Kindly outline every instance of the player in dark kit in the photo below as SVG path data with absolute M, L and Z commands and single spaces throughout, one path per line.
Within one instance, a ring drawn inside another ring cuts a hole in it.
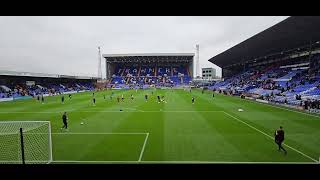
M 135 99 L 134 98 L 132 93 L 131 96 L 131 100 Z
M 283 129 L 281 125 L 280 128 L 281 129 L 276 130 L 275 133 L 275 141 L 278 146 L 278 151 L 283 150 L 286 155 L 287 153 L 287 151 L 283 148 L 282 144 L 284 140 L 284 134 L 285 134 Z
M 159 94 L 157 97 L 158 101 L 159 104 L 161 101 Z
M 62 95 L 61 100 L 62 104 L 64 104 L 64 95 Z
M 62 126 L 61 130 L 65 128 L 67 130 L 68 125 L 67 122 L 68 119 L 67 114 L 65 111 L 62 117 L 63 122 L 63 126 Z
M 212 95 L 213 99 L 215 95 L 214 96 L 214 92 Z
M 192 96 L 192 104 L 194 104 L 195 100 L 194 96 L 193 98 Z
M 118 95 L 117 97 L 117 101 L 119 104 L 120 100 L 120 97 Z
M 44 104 L 44 98 L 43 94 L 41 98 L 42 104 Z
M 37 95 L 37 100 L 40 101 L 40 95 Z
M 72 96 L 73 95 L 69 94 L 69 98 L 71 101 Z
M 94 106 L 96 104 L 96 100 L 94 96 L 93 98 L 93 102 Z

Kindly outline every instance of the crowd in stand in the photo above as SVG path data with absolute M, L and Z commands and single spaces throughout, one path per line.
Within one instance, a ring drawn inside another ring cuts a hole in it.
M 29 85 L 21 83 L 7 81 L 5 84 L 3 80 L 0 86 L 0 98 L 9 98 L 13 97 L 30 96 L 34 97 L 38 95 L 48 94 L 49 95 L 55 95 L 60 94 L 66 92 L 74 91 L 89 90 L 93 90 L 95 85 L 91 82 L 72 82 L 74 81 L 66 82 L 62 82 L 60 83 L 47 81 L 45 82 L 41 82 L 41 84 L 37 84 Z
M 262 66 L 258 67 L 254 67 L 224 80 L 215 84 L 210 88 L 221 93 L 235 95 L 245 94 L 246 95 L 276 103 L 280 103 L 297 106 L 300 106 L 306 109 L 319 109 L 320 93 L 320 63 L 319 59 L 314 64 L 306 66 L 306 63 L 299 63 L 291 65 L 274 65 L 276 64 Z
M 189 84 L 192 79 L 188 71 L 188 67 L 184 65 L 179 65 L 173 66 L 169 65 L 157 66 L 156 65 L 152 66 L 132 66 L 118 65 L 115 69 L 114 73 L 110 82 L 108 86 L 111 87 L 120 87 L 124 88 L 141 87 L 141 88 L 146 87 L 152 86 L 171 87 L 180 85 L 185 84 Z

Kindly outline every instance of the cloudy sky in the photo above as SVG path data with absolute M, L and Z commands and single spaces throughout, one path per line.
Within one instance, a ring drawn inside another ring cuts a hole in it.
M 186 53 L 195 52 L 195 45 L 200 44 L 200 67 L 216 67 L 219 74 L 221 70 L 207 60 L 256 34 L 277 23 L 287 18 L 286 16 L 252 17 L 172 17 L 168 16 L 162 17 L 151 17 L 145 16 L 143 17 L 0 17 L 0 70 L 24 71 L 31 72 L 71 75 L 90 76 L 97 76 L 98 62 L 98 57 L 97 46 L 101 46 L 102 53 L 108 54 L 117 53 L 162 53 L 166 52 L 173 53 Z

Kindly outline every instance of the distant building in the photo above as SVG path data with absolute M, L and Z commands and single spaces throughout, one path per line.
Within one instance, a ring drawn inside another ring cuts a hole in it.
M 211 79 L 215 79 L 216 77 L 216 69 L 212 68 L 202 68 L 202 79 L 206 79 L 210 80 Z

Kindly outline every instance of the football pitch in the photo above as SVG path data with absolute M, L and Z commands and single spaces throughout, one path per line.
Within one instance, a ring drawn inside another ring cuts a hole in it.
M 281 107 L 277 107 L 241 99 L 237 97 L 233 97 L 216 94 L 212 98 L 212 92 L 206 91 L 203 95 L 201 90 L 184 91 L 183 89 L 177 90 L 149 89 L 151 90 L 108 90 L 95 92 L 96 106 L 92 102 L 92 92 L 73 94 L 71 100 L 65 94 L 65 103 L 61 104 L 61 96 L 46 97 L 44 105 L 34 99 L 0 103 L 0 121 L 51 121 L 52 133 L 52 143 L 53 163 L 319 163 L 320 149 L 320 116 L 315 115 Z M 287 155 L 279 151 L 273 137 L 275 130 L 283 125 L 285 132 L 285 143 L 284 148 L 288 151 Z M 62 114 L 65 110 L 68 114 L 68 125 L 69 131 L 62 131 Z M 157 95 L 165 96 L 166 103 L 157 101 Z M 123 102 L 117 102 L 117 97 L 123 94 L 125 98 Z M 193 96 L 195 97 L 195 104 L 190 103 Z M 148 93 L 148 102 L 143 98 Z M 114 92 L 113 99 L 110 98 L 111 92 Z M 237 110 L 243 108 L 243 113 Z M 133 100 L 129 97 L 134 96 Z

